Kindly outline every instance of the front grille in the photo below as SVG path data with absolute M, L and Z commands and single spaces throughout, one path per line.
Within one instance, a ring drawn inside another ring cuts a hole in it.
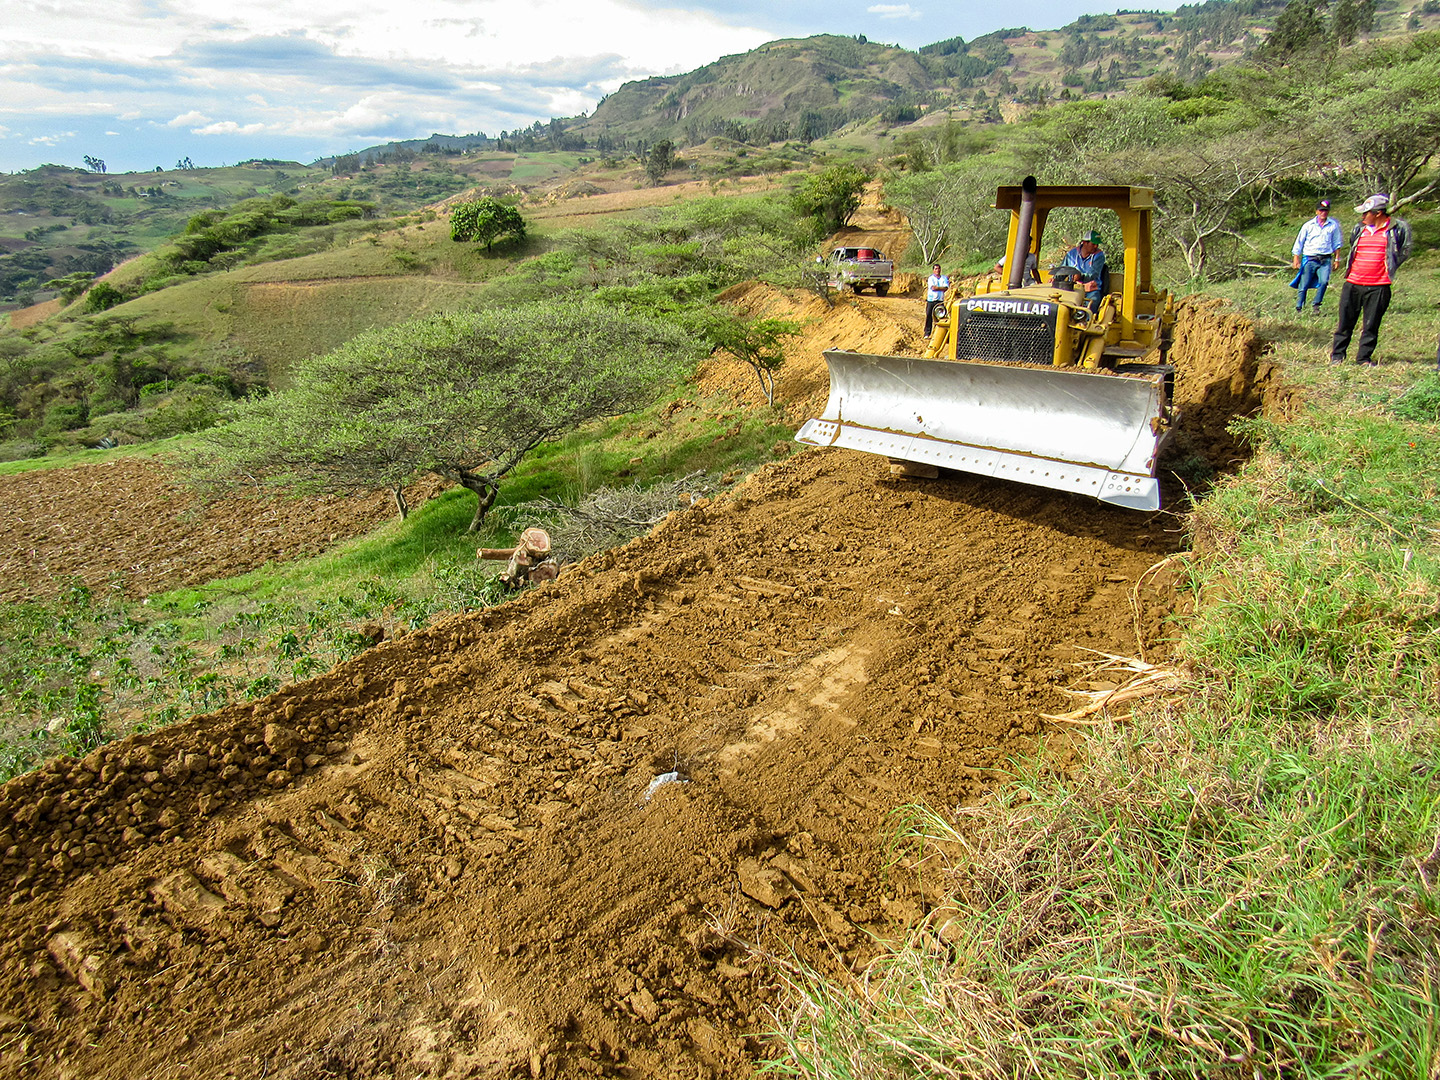
M 971 310 L 965 313 L 955 330 L 956 358 L 1049 365 L 1054 361 L 1054 318 L 1039 318 Z

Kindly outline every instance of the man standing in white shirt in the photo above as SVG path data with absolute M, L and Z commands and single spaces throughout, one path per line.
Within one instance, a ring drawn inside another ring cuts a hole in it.
M 1318 315 L 1332 270 L 1338 270 L 1344 243 L 1344 232 L 1338 221 L 1330 217 L 1330 201 L 1322 198 L 1317 205 L 1315 217 L 1305 223 L 1300 229 L 1292 249 L 1292 267 L 1297 273 L 1290 286 L 1298 289 L 1296 309 L 1297 314 L 1305 308 L 1307 292 L 1313 287 L 1315 292 L 1311 314 Z
M 946 292 L 950 285 L 950 278 L 942 273 L 940 264 L 933 264 L 932 273 L 927 281 L 926 304 L 924 327 L 924 334 L 928 340 L 931 334 L 937 305 L 943 305 Z

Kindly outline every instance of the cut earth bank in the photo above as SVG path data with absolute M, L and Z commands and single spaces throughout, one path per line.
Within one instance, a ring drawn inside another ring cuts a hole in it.
M 974 477 L 896 482 L 881 458 L 815 450 L 765 468 L 720 501 L 673 513 L 651 536 L 585 561 L 554 584 L 485 612 L 450 617 L 269 697 L 50 764 L 0 791 L 0 1076 L 29 1078 L 238 1077 L 742 1076 L 752 1071 L 783 986 L 774 958 L 806 962 L 834 977 L 863 969 L 881 937 L 936 913 L 939 883 L 887 864 L 882 840 L 892 808 L 920 800 L 945 814 L 1003 786 L 1007 765 L 1044 744 L 1053 767 L 1082 777 L 1082 748 L 1040 716 L 1074 706 L 1064 689 L 1093 689 L 1097 652 L 1162 661 L 1179 603 L 1172 555 L 1181 544 L 1180 521 Z M 1245 321 L 1207 304 L 1185 305 L 1174 350 L 1191 454 L 1222 466 L 1237 454 L 1223 423 L 1259 408 L 1273 378 Z M 903 299 L 848 298 L 809 327 L 799 357 L 843 318 L 904 336 L 920 305 Z M 780 380 L 798 388 L 821 376 L 798 361 Z M 782 298 L 758 291 L 746 301 L 773 308 Z M 714 366 L 706 377 L 721 384 L 741 376 Z

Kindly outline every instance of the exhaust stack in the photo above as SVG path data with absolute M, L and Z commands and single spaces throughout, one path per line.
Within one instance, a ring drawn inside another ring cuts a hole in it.
M 1014 250 L 1010 254 L 1007 288 L 1012 290 L 1020 288 L 1024 282 L 1025 264 L 1028 258 L 1033 220 L 1035 211 L 1038 184 L 1035 176 L 1026 176 L 1023 181 Z

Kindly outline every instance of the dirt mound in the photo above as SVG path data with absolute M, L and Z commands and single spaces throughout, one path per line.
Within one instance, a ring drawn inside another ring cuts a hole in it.
M 148 458 L 121 458 L 100 464 L 0 477 L 0 599 L 14 600 L 52 597 L 73 578 L 93 587 L 118 584 L 128 596 L 137 597 L 242 573 L 267 563 L 321 553 L 340 540 L 363 534 L 396 512 L 389 492 L 361 496 L 294 499 L 227 498 L 202 504 L 163 464 Z M 431 478 L 406 491 L 411 507 L 418 506 L 444 486 Z
M 756 1038 L 781 990 L 772 958 L 800 960 L 837 977 L 863 969 L 881 936 L 927 915 L 943 926 L 936 883 L 908 867 L 887 868 L 881 842 L 893 807 L 918 800 L 946 812 L 1003 784 L 1012 759 L 1044 743 L 1054 766 L 1080 778 L 1067 729 L 1040 718 L 1073 705 L 1067 692 L 1113 686 L 1088 665 L 1100 652 L 1165 659 L 1164 623 L 1178 601 L 1167 557 L 1180 539 L 1175 521 L 982 478 L 892 481 L 883 458 L 816 450 L 762 470 L 724 500 L 674 513 L 652 535 L 595 558 L 514 602 L 401 637 L 282 693 L 51 765 L 0 790 L 0 1074 L 7 1077 L 262 1076 L 432 1077 L 745 1076 L 763 1050 Z M 854 349 L 910 335 L 909 322 L 882 329 L 886 300 L 849 301 L 826 314 L 821 301 L 811 333 Z M 1194 379 L 1246 401 L 1245 372 L 1220 370 L 1250 350 L 1209 349 Z M 798 303 L 754 289 L 737 302 Z

